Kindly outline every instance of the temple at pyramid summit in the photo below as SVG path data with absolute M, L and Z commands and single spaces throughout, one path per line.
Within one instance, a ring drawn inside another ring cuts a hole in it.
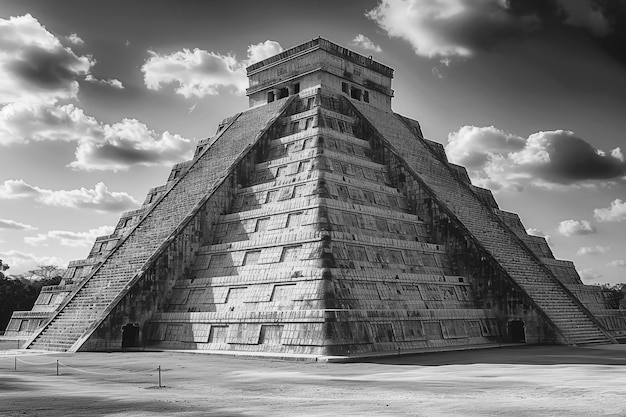
M 87 259 L 71 262 L 60 286 L 44 287 L 32 311 L 15 313 L 5 334 L 28 336 L 24 348 L 60 351 L 99 351 L 141 347 L 311 357 L 358 357 L 381 354 L 488 347 L 498 343 L 554 343 L 574 345 L 615 342 L 626 337 L 626 310 L 610 309 L 602 288 L 583 285 L 571 261 L 556 260 L 544 238 L 528 235 L 517 214 L 500 210 L 490 191 L 472 185 L 465 168 L 448 162 L 442 145 L 423 137 L 419 122 L 392 112 L 392 68 L 319 37 L 248 67 L 250 108 L 222 121 L 213 137 L 199 141 L 193 159 L 174 166 L 166 184 L 150 189 L 141 208 L 123 214 L 112 235 L 98 237 Z

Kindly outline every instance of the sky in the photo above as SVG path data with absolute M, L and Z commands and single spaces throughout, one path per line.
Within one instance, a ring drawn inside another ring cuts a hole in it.
M 320 36 L 395 68 L 393 111 L 420 121 L 425 137 L 445 145 L 449 160 L 467 167 L 474 184 L 491 189 L 502 209 L 518 213 L 530 234 L 546 236 L 557 259 L 573 260 L 585 284 L 626 283 L 626 47 L 626 0 L 472 0 L 262 1 L 136 0 L 130 1 L 0 0 L 0 258 L 11 267 L 6 273 L 21 274 L 42 264 L 67 265 L 67 261 L 86 258 L 96 236 L 111 233 L 122 212 L 140 207 L 149 188 L 163 184 L 173 164 L 190 159 L 197 141 L 212 136 L 221 120 L 247 108 L 245 67 L 290 47 Z

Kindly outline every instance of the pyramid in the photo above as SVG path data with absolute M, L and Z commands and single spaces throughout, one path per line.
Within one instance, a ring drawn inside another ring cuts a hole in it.
M 146 347 L 280 355 L 345 357 L 418 351 L 484 347 L 504 342 L 562 343 L 566 344 L 613 343 L 626 333 L 626 315 L 607 310 L 601 290 L 583 285 L 571 262 L 556 260 L 544 239 L 527 235 L 518 215 L 500 210 L 490 191 L 472 185 L 465 169 L 447 161 L 442 145 L 424 138 L 419 123 L 391 111 L 393 69 L 319 37 L 248 67 L 250 109 L 222 121 L 214 137 L 199 142 L 193 160 L 175 165 L 166 185 L 151 189 L 141 209 L 124 214 L 113 235 L 98 238 L 88 259 L 70 264 L 63 294 L 40 321 L 26 344 L 27 348 L 68 351 Z M 50 304 L 54 288 L 45 288 L 37 304 Z

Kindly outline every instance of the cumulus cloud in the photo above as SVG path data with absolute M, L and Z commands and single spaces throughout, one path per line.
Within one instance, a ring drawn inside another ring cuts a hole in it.
M 74 104 L 60 104 L 60 99 L 76 99 L 79 86 L 77 80 L 83 77 L 86 81 L 123 89 L 123 85 L 118 79 L 102 79 L 94 77 L 89 71 L 95 62 L 90 56 L 78 56 L 70 49 L 62 46 L 59 40 L 30 15 L 0 20 L 0 122 L 0 145 L 24 144 L 33 141 L 76 141 L 75 160 L 68 166 L 78 170 L 126 170 L 134 166 L 170 165 L 192 156 L 194 145 L 192 141 L 168 132 L 156 133 L 136 120 L 126 119 L 114 124 L 103 123 L 85 113 Z M 263 44 L 250 45 L 255 56 L 262 56 Z M 75 44 L 79 43 L 79 37 L 73 33 L 68 39 Z M 264 48 L 268 50 L 275 46 L 269 44 Z
M 25 224 L 15 221 L 7 219 L 1 219 L 0 217 L 0 229 L 24 230 L 35 230 L 36 228 L 30 225 Z
M 552 242 L 551 235 L 547 234 L 541 230 L 536 228 L 527 228 L 526 231 L 527 234 L 533 236 L 541 237 L 545 238 L 545 239 L 548 244 L 552 244 Z
M 5 263 L 11 267 L 9 271 L 13 274 L 19 274 L 36 269 L 38 265 L 54 265 L 63 268 L 67 265 L 67 261 L 63 260 L 62 258 L 45 256 L 38 256 L 31 253 L 27 253 L 15 250 L 8 250 L 10 251 L 0 252 L 0 258 Z
M 96 184 L 93 189 L 84 188 L 69 190 L 50 190 L 31 185 L 21 180 L 6 180 L 0 187 L 0 199 L 30 199 L 43 204 L 51 206 L 66 207 L 84 209 L 92 209 L 101 212 L 119 212 L 141 205 L 138 201 L 128 194 L 124 192 L 111 192 L 105 184 L 101 182 Z
M 603 254 L 610 250 L 610 247 L 598 246 L 594 246 L 596 247 L 583 247 L 579 248 L 576 254 L 579 255 L 596 255 Z
M 84 45 L 85 41 L 76 34 L 77 33 L 72 33 L 67 37 L 68 41 L 75 45 Z
M 391 37 L 399 38 L 409 42 L 417 55 L 428 57 L 470 57 L 480 50 L 487 50 L 514 38 L 520 38 L 544 29 L 552 31 L 577 29 L 591 37 L 619 59 L 626 57 L 626 53 L 616 48 L 619 44 L 623 45 L 626 37 L 623 27 L 626 20 L 626 8 L 623 2 L 611 0 L 440 0 L 432 1 L 410 0 L 380 0 L 377 6 L 365 14 L 371 19 Z
M 77 79 L 87 74 L 95 62 L 90 56 L 78 56 L 69 48 L 63 46 L 60 41 L 28 13 L 24 16 L 0 19 L 0 80 L 0 103 L 25 102 L 45 102 L 52 103 L 60 99 L 75 98 L 79 88 Z
M 608 153 L 597 149 L 587 142 L 570 131 L 559 130 L 537 132 L 525 138 L 491 127 L 462 126 L 459 130 L 449 134 L 446 152 L 451 162 L 465 166 L 476 184 L 494 190 L 504 189 L 521 190 L 527 185 L 549 188 L 595 182 L 620 180 L 626 173 L 626 167 L 618 147 Z
M 100 226 L 100 227 L 84 232 L 78 232 L 55 230 L 39 234 L 33 237 L 25 237 L 23 242 L 35 246 L 48 246 L 49 243 L 57 243 L 63 246 L 76 247 L 81 246 L 85 247 L 92 246 L 97 237 L 110 234 L 114 231 L 114 227 L 108 226 Z
M 352 40 L 351 44 L 358 47 L 362 48 L 362 49 L 379 53 L 382 52 L 382 48 L 376 44 L 367 37 L 361 34 L 357 34 L 357 36 Z
M 124 89 L 124 85 L 119 80 L 112 78 L 103 79 L 95 78 L 93 75 L 89 74 L 85 77 L 85 81 L 97 84 L 109 86 L 116 89 Z
M 125 119 L 120 122 L 109 125 L 98 121 L 94 117 L 84 114 L 83 110 L 71 104 L 51 106 L 20 103 L 11 103 L 0 110 L 0 144 L 21 143 L 46 140 L 75 141 L 77 145 L 75 152 L 75 160 L 69 164 L 72 169 L 88 171 L 101 170 L 123 171 L 135 166 L 170 165 L 192 157 L 195 142 L 166 131 L 160 134 L 148 128 L 145 124 L 133 119 Z
M 587 282 L 596 281 L 601 278 L 603 277 L 603 275 L 598 273 L 592 268 L 584 268 L 586 269 L 579 270 L 577 271 L 583 281 Z
M 75 160 L 69 164 L 70 168 L 87 171 L 102 170 L 122 171 L 136 165 L 148 166 L 159 165 L 170 165 L 191 158 L 195 145 L 193 141 L 167 131 L 159 134 L 149 128 L 144 124 L 134 119 L 124 119 L 120 122 L 110 125 L 106 124 L 100 125 L 96 137 L 80 139 L 75 152 Z
M 569 219 L 560 222 L 557 230 L 561 235 L 565 236 L 584 235 L 597 233 L 595 229 L 588 220 L 576 220 Z
M 594 217 L 597 221 L 604 222 L 620 222 L 626 219 L 626 203 L 620 199 L 616 199 L 611 203 L 610 207 L 606 208 L 602 208 L 594 209 Z
M 266 40 L 265 42 L 261 42 L 257 44 L 253 44 L 248 46 L 247 53 L 248 58 L 242 62 L 246 66 L 248 66 L 261 61 L 270 57 L 278 54 L 283 51 L 282 47 L 277 41 Z
M 626 267 L 626 261 L 621 259 L 619 260 L 614 260 L 608 263 L 607 262 L 607 266 L 614 267 Z
M 244 60 L 239 60 L 232 54 L 225 55 L 196 48 L 192 50 L 186 49 L 169 54 L 160 54 L 151 50 L 147 51 L 150 56 L 141 68 L 144 75 L 144 82 L 147 88 L 154 90 L 160 90 L 163 85 L 171 84 L 175 86 L 175 92 L 187 98 L 196 97 L 200 98 L 209 95 L 216 95 L 223 90 L 229 90 L 237 94 L 244 94 L 247 86 L 247 78 L 245 69 L 247 66 L 281 52 L 282 48 L 278 42 L 268 40 L 261 43 L 249 46 L 247 51 L 248 57 Z

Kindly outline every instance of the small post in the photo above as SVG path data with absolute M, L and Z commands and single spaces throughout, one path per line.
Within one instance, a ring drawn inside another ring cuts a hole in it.
M 60 375 L 59 374 L 59 362 L 60 361 L 56 360 L 56 376 Z
M 14 360 L 14 371 L 17 371 L 17 358 L 15 355 Z
M 161 387 L 161 368 L 159 364 L 158 369 L 158 385 L 160 389 Z

